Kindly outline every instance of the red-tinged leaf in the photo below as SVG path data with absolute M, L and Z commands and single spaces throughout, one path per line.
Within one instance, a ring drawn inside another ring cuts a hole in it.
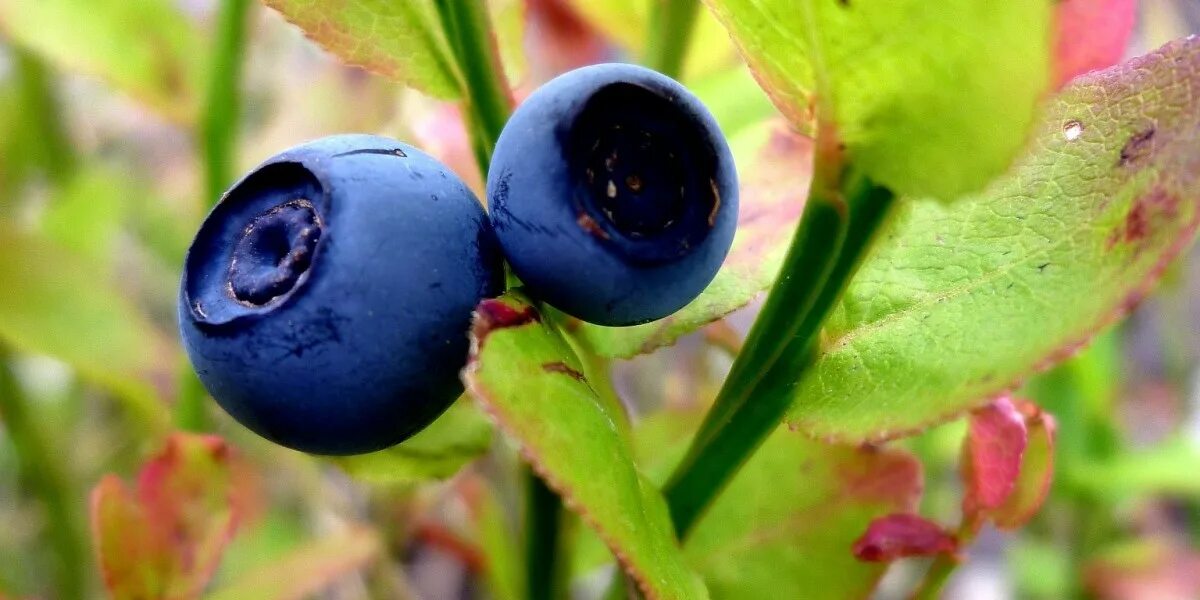
M 1049 493 L 1053 477 L 1056 423 L 1053 417 L 1031 403 L 1025 402 L 1019 406 L 1026 425 L 1028 441 L 1021 464 L 1020 472 L 1013 489 L 1004 503 L 990 512 L 990 516 L 997 528 L 1004 529 L 1015 529 L 1021 527 L 1033 517 L 1041 507 Z
M 952 554 L 957 552 L 958 544 L 955 536 L 939 525 L 915 514 L 891 514 L 872 521 L 867 530 L 853 545 L 853 553 L 861 560 L 871 562 L 887 562 L 906 557 L 919 556 L 934 556 L 940 554 Z
M 257 486 L 248 468 L 219 437 L 175 433 L 169 438 L 163 451 L 144 466 L 139 475 L 136 494 L 130 493 L 115 476 L 106 476 L 93 492 L 93 527 L 99 559 L 106 584 L 114 598 L 159 598 L 186 599 L 199 597 L 218 564 L 225 547 L 240 523 L 251 513 L 257 497 Z
M 119 600 L 129 598 L 159 598 L 167 586 L 164 576 L 169 570 L 170 557 L 159 545 L 159 541 L 147 528 L 144 513 L 124 484 L 115 475 L 106 475 L 93 490 L 91 496 L 91 513 L 92 529 L 102 579 L 112 598 Z
M 1135 24 L 1137 0 L 1061 0 L 1056 7 L 1054 82 L 1056 88 L 1078 75 L 1094 70 L 1106 68 L 1115 64 L 1122 58 Z
M 964 517 L 974 518 L 984 512 L 1001 506 L 1011 495 L 1021 471 L 1022 461 L 1027 445 L 1027 435 L 1025 419 L 1006 395 L 982 408 L 973 411 L 970 418 L 968 434 L 964 441 L 962 473 L 965 488 L 963 504 Z

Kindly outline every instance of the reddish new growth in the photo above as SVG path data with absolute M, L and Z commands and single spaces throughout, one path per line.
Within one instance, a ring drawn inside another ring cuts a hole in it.
M 481 349 L 488 335 L 495 330 L 518 326 L 541 321 L 536 309 L 528 305 L 517 308 L 510 305 L 499 299 L 486 299 L 476 307 L 472 335 Z
M 889 562 L 899 558 L 915 556 L 934 556 L 940 554 L 955 554 L 958 549 L 958 543 L 954 536 L 939 525 L 914 514 L 892 514 L 873 520 L 867 530 L 853 545 L 853 552 L 859 560 L 871 562 Z
M 1023 456 L 1028 442 L 1028 437 L 1025 419 L 1008 397 L 1002 397 L 991 404 L 973 412 L 970 418 L 968 436 L 965 443 L 963 461 L 963 480 L 966 488 L 963 503 L 964 515 L 971 515 L 981 510 L 988 510 L 1000 507 L 1012 493 L 1021 469 Z

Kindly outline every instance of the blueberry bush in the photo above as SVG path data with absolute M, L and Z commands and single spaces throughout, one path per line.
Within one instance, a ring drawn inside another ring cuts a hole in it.
M 0 599 L 231 599 L 371 598 L 424 599 L 1200 598 L 1200 412 L 1195 383 L 1200 361 L 1200 277 L 1192 248 L 1200 223 L 1200 38 L 1200 10 L 1189 0 L 287 0 L 0 0 Z

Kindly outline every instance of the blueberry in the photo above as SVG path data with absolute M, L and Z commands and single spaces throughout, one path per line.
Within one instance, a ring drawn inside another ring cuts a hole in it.
M 676 81 L 650 70 L 629 64 L 606 64 L 580 68 L 554 79 L 532 93 L 512 115 L 496 145 L 487 184 L 491 220 L 510 265 L 533 295 L 566 313 L 592 323 L 614 326 L 637 324 L 668 316 L 695 298 L 713 279 L 731 245 L 737 218 L 737 177 L 730 149 L 713 118 L 699 100 Z
M 502 262 L 489 222 L 479 202 L 463 182 L 430 156 L 392 139 L 366 135 L 331 136 L 289 149 L 269 159 L 233 186 L 204 221 L 187 255 L 181 286 L 178 317 L 184 346 L 201 381 L 221 406 L 246 427 L 282 445 L 318 454 L 350 454 L 378 450 L 403 440 L 435 420 L 463 391 L 458 375 L 466 359 L 471 311 L 481 299 L 499 294 L 503 284 Z

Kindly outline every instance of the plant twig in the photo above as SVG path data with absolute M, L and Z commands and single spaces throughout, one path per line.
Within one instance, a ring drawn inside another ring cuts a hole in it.
M 235 156 L 240 120 L 240 83 L 246 43 L 246 25 L 251 4 L 251 0 L 222 0 L 217 11 L 214 45 L 204 114 L 199 125 L 204 168 L 204 194 L 202 205 L 206 208 L 215 204 L 232 180 L 236 160 Z M 200 431 L 207 427 L 205 398 L 207 394 L 197 377 L 185 360 L 178 380 L 179 390 L 175 411 L 176 425 L 183 430 Z
M 815 178 L 803 216 L 776 282 L 725 382 L 689 450 L 664 489 L 677 533 L 682 540 L 739 468 L 778 425 L 792 401 L 791 386 L 817 356 L 816 338 L 823 321 L 850 279 L 893 205 L 893 194 L 851 170 L 838 166 L 836 153 L 819 153 Z
M 676 79 L 681 77 L 684 62 L 700 8 L 700 0 L 657 0 L 654 4 L 647 32 L 644 61 L 647 66 Z
M 464 114 L 468 122 L 474 152 L 482 174 L 486 176 L 493 148 L 511 111 L 512 99 L 500 59 L 486 2 L 451 0 L 435 0 L 435 6 L 444 32 L 455 58 L 463 89 L 464 101 Z
M 562 566 L 568 562 L 561 559 L 566 549 L 563 543 L 563 530 L 562 526 L 564 514 L 560 497 L 544 483 L 532 469 L 526 468 L 526 499 L 525 522 L 526 548 L 526 598 L 533 600 L 553 600 L 566 597 L 565 570 Z

